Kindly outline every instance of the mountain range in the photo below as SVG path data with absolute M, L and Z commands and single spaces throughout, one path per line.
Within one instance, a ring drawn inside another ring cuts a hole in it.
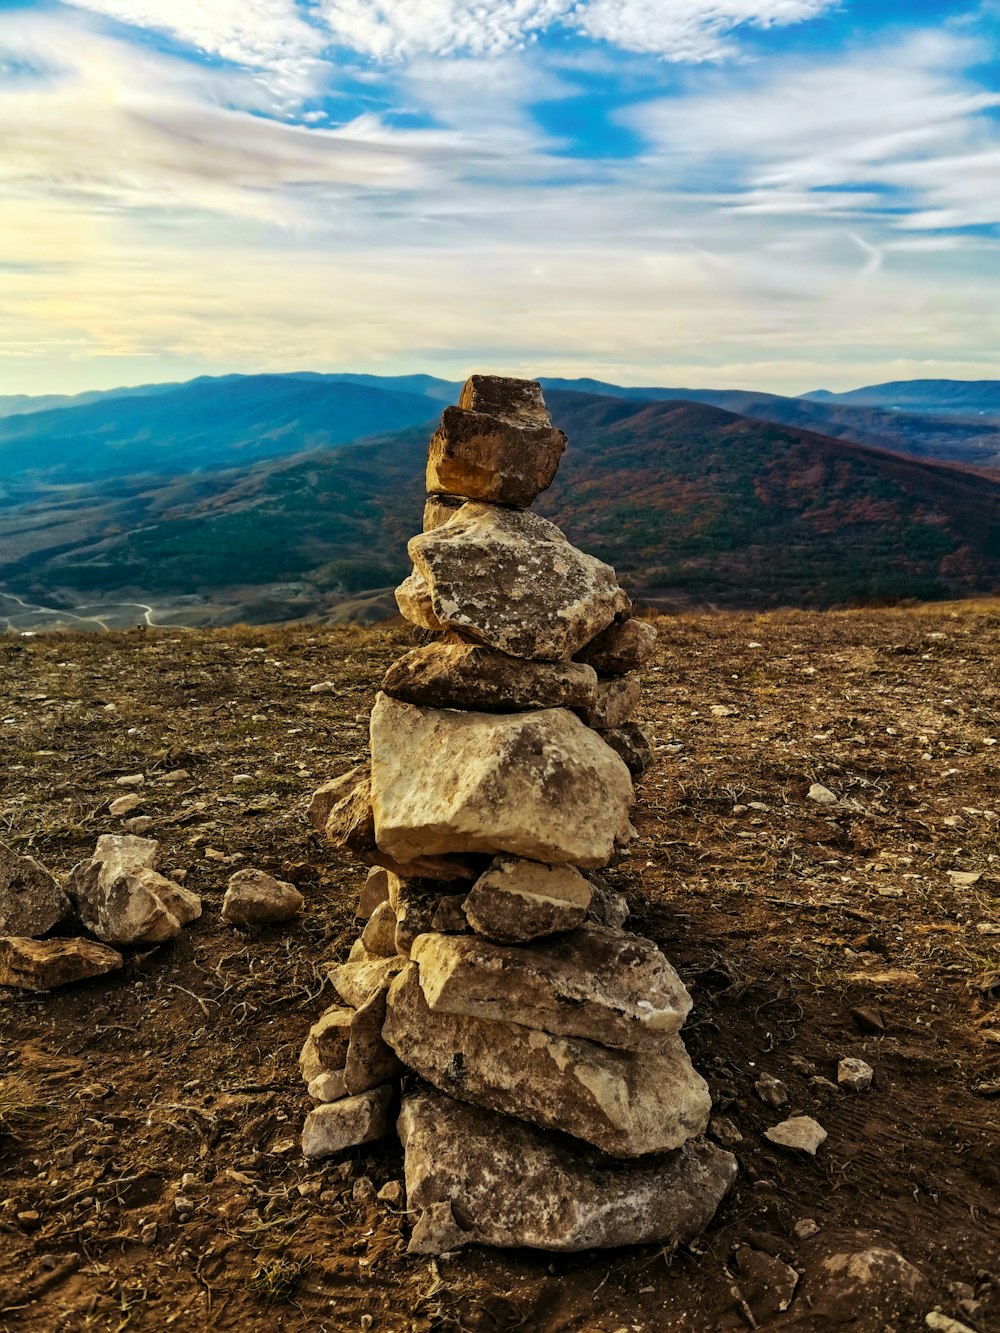
M 10 603 L 75 608 L 89 602 L 170 603 L 173 622 L 381 616 L 392 611 L 388 590 L 406 572 L 405 541 L 419 526 L 426 437 L 445 403 L 456 399 L 460 385 L 428 376 L 302 375 L 229 376 L 86 395 L 64 402 L 0 399 L 0 584 Z M 629 388 L 592 381 L 546 380 L 546 397 L 571 443 L 554 487 L 535 506 L 565 527 L 572 540 L 616 564 L 639 599 L 662 604 L 811 605 L 985 592 L 1000 587 L 1000 384 L 921 381 L 794 398 L 740 391 Z M 967 402 L 969 416 L 945 405 Z

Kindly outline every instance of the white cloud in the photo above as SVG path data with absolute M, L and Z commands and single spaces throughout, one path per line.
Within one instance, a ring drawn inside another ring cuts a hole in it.
M 573 11 L 571 23 L 587 35 L 631 51 L 659 54 L 676 61 L 702 61 L 718 59 L 727 51 L 723 37 L 741 24 L 764 27 L 792 24 L 816 17 L 832 7 L 834 0 L 591 0 Z

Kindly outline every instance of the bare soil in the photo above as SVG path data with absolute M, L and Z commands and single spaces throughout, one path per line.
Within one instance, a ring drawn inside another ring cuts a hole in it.
M 639 845 L 609 876 L 632 904 L 632 928 L 654 937 L 677 966 L 696 999 L 685 1038 L 724 1115 L 741 1132 L 739 1181 L 707 1234 L 691 1247 L 554 1256 L 475 1249 L 437 1261 L 408 1256 L 405 1208 L 359 1197 L 402 1176 L 399 1147 L 387 1141 L 317 1165 L 302 1160 L 297 1137 L 309 1105 L 295 1063 L 309 1024 L 333 997 L 321 965 L 347 952 L 362 870 L 317 843 L 303 816 L 312 789 L 364 757 L 367 712 L 384 667 L 412 641 L 397 629 L 166 631 L 0 638 L 0 836 L 61 872 L 90 854 L 97 835 L 122 829 L 107 811 L 120 777 L 143 773 L 142 808 L 163 848 L 163 865 L 204 896 L 204 915 L 172 945 L 129 956 L 124 973 L 45 996 L 4 991 L 0 1011 L 0 1330 L 436 1330 L 640 1333 L 751 1328 L 920 1330 L 934 1307 L 979 1332 L 1000 1327 L 999 1234 L 1000 938 L 1000 602 L 871 611 L 677 617 L 660 621 L 660 652 L 645 674 L 645 712 L 658 740 L 659 761 L 639 786 Z M 255 865 L 297 882 L 308 898 L 304 918 L 289 926 L 238 932 L 218 917 L 228 875 Z M 822 1277 L 827 1256 L 874 1246 L 901 1251 L 927 1282 L 915 1298 L 843 1299 Z M 733 1256 L 738 1245 L 788 1262 L 802 1277 L 787 1313 Z M 830 1134 L 814 1159 L 788 1155 L 765 1140 L 764 1129 L 795 1113 L 813 1115 Z M 874 1066 L 874 1088 L 858 1095 L 832 1086 L 842 1056 Z M 787 1085 L 788 1106 L 768 1107 L 753 1088 L 763 1072 Z M 823 806 L 806 797 L 813 782 L 830 788 L 839 804 Z M 794 1229 L 806 1218 L 819 1228 L 805 1240 Z M 310 694 L 325 679 L 338 693 Z

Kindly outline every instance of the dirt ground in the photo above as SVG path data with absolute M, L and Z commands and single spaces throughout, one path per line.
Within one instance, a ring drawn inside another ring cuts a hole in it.
M 384 666 L 410 642 L 404 630 L 249 630 L 0 637 L 0 837 L 63 873 L 122 823 L 107 813 L 121 777 L 143 773 L 142 808 L 163 848 L 163 865 L 204 896 L 204 914 L 172 945 L 129 956 L 124 973 L 43 996 L 4 991 L 0 1007 L 0 1330 L 438 1330 L 633 1333 L 748 1329 L 922 1330 L 935 1307 L 980 1333 L 1000 1326 L 1000 1151 L 1000 960 L 1000 602 L 838 613 L 696 616 L 660 620 L 660 652 L 645 672 L 645 714 L 657 738 L 658 762 L 638 787 L 638 848 L 608 876 L 632 905 L 631 928 L 654 937 L 681 972 L 696 1002 L 684 1036 L 725 1117 L 738 1132 L 739 1181 L 707 1234 L 690 1247 L 569 1255 L 473 1250 L 437 1260 L 407 1256 L 404 1207 L 372 1200 L 370 1191 L 402 1176 L 399 1146 L 384 1142 L 317 1165 L 302 1160 L 297 1141 L 308 1103 L 296 1063 L 308 1026 L 333 997 L 321 964 L 344 955 L 356 931 L 352 908 L 364 871 L 318 844 L 303 816 L 312 789 L 364 757 L 367 711 Z M 227 876 L 253 865 L 297 882 L 308 899 L 301 922 L 242 933 L 219 920 Z M 902 1252 L 927 1285 L 861 1299 L 822 1273 L 828 1256 L 878 1247 Z M 763 1131 L 793 1113 L 813 1115 L 830 1135 L 813 1160 L 771 1146 Z M 802 1276 L 786 1314 L 760 1281 L 759 1256 L 779 1257 Z M 841 1057 L 862 1057 L 876 1070 L 872 1090 L 858 1095 L 832 1086 Z M 789 1104 L 774 1110 L 754 1090 L 763 1072 L 787 1085 Z M 823 806 L 806 797 L 812 783 L 828 786 L 839 803 Z M 308 691 L 328 679 L 337 693 Z

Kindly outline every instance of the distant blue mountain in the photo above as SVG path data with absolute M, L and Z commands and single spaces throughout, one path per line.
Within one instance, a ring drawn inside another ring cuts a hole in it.
M 803 396 L 808 399 L 823 404 L 835 403 L 850 406 L 873 407 L 918 414 L 953 415 L 968 417 L 984 414 L 1000 416 L 1000 380 L 961 381 L 946 379 L 899 381 L 869 386 L 842 393 L 818 390 Z

